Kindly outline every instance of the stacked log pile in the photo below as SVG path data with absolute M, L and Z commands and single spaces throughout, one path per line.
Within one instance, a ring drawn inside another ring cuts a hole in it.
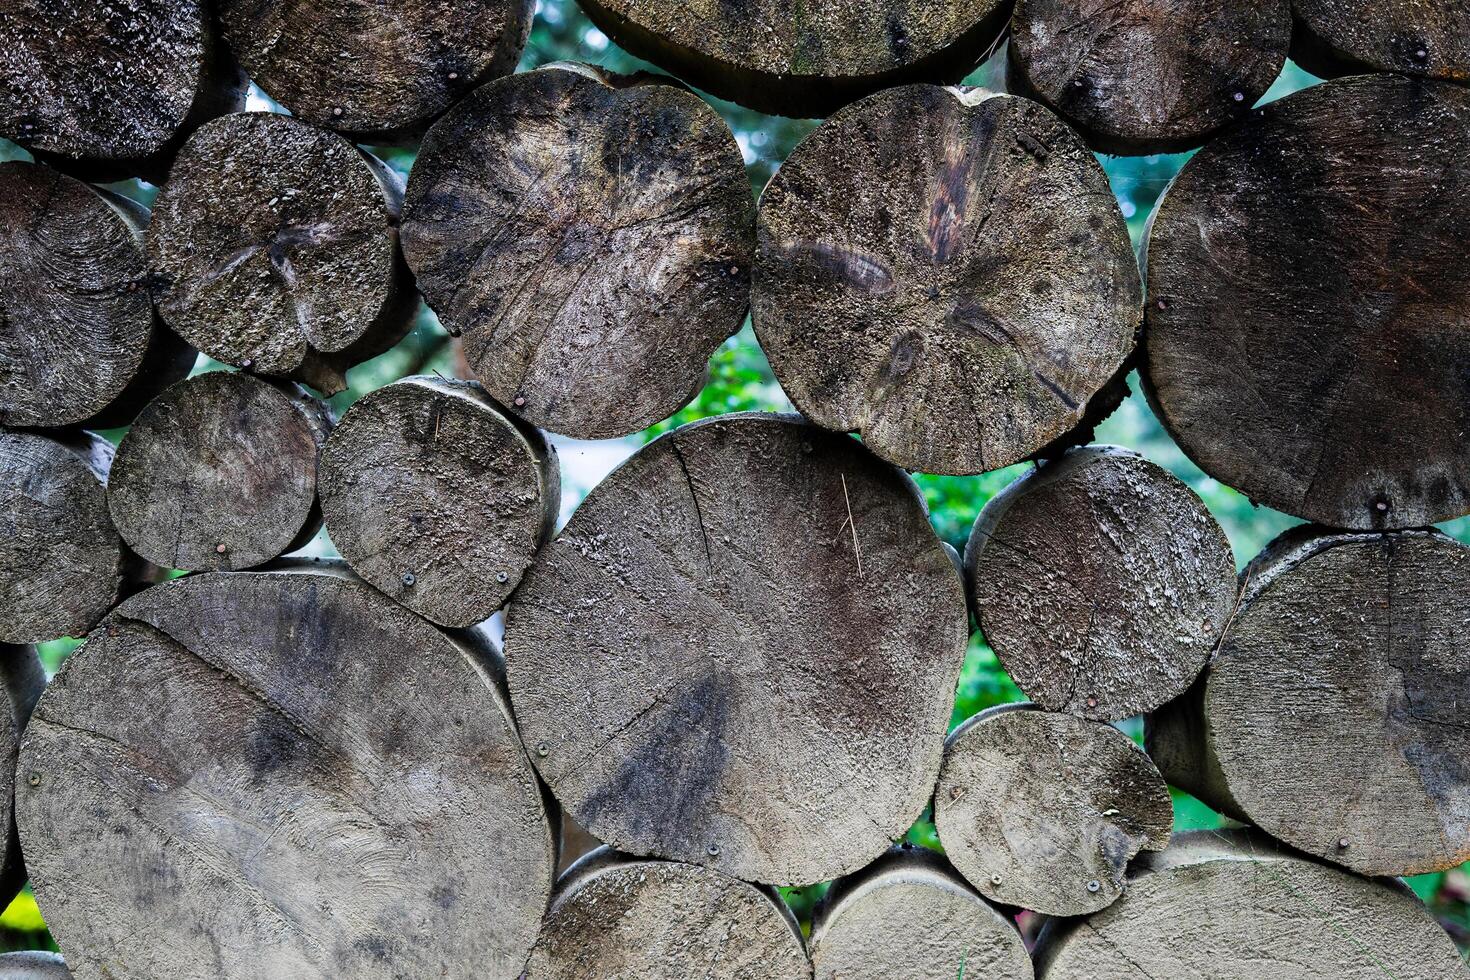
M 1464 4 L 1391 3 L 1372 19 L 1349 0 L 983 2 L 583 0 L 610 36 L 701 89 L 768 112 L 829 115 L 754 200 L 735 137 L 712 105 L 677 79 L 562 63 L 514 75 L 534 11 L 529 0 L 413 3 L 0 0 L 0 130 L 39 161 L 0 165 L 0 878 L 0 900 L 29 882 L 62 953 L 0 955 L 0 978 L 711 978 L 1464 978 L 1452 941 L 1396 876 L 1447 870 L 1470 858 L 1470 548 L 1429 526 L 1470 514 L 1470 176 Z M 689 405 L 712 353 L 748 318 L 799 416 L 740 412 L 678 426 L 635 452 L 558 528 L 561 476 L 549 433 L 594 440 L 635 434 Z M 1236 575 L 1230 541 L 1191 489 L 1136 453 L 1086 443 L 1126 396 L 1134 368 L 1166 429 L 1210 477 L 1305 521 Z M 350 368 L 400 342 L 423 300 L 461 343 L 474 380 L 410 376 L 332 411 Z M 1095 149 L 1137 153 L 1200 148 L 1153 215 L 1142 273 Z M 977 475 L 1025 460 L 1035 467 L 983 508 L 962 558 L 937 537 L 911 474 Z M 1028 698 L 951 726 L 956 685 L 977 627 Z M 1172 784 L 1249 828 L 1173 837 Z M 1290 51 L 1337 79 L 1256 109 Z M 952 87 L 1010 30 L 1009 94 Z M 423 141 L 407 185 L 358 140 Z M 153 212 L 92 182 L 122 174 L 161 183 Z M 807 931 L 777 888 L 832 883 Z M 86 640 L 48 684 L 33 645 L 67 636 Z M 242 68 L 293 115 L 241 112 Z M 324 530 L 343 560 L 292 557 Z M 940 847 L 894 846 L 931 816 Z M 1022 909 L 1048 918 L 1035 948 L 1016 923 Z M 186 378 L 197 351 L 223 367 Z M 1118 726 L 1146 715 L 1144 747 Z M 571 863 L 569 840 L 607 845 Z

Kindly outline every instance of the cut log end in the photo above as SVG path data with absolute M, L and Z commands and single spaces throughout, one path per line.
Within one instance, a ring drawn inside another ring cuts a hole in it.
M 0 978 L 7 980 L 72 980 L 72 976 L 60 954 L 51 952 L 37 951 L 22 951 L 0 954 Z
M 45 672 L 33 647 L 0 643 L 0 773 L 5 778 L 0 778 L 0 904 L 8 905 L 25 883 L 26 872 L 14 818 L 15 773 L 23 732 L 37 700 L 46 686 Z M 0 978 L 8 978 L 7 968 L 10 964 L 0 956 Z
M 1412 0 L 1292 0 L 1297 22 L 1291 57 L 1310 72 L 1324 78 L 1379 72 L 1392 72 L 1460 82 L 1470 79 L 1470 8 L 1461 2 L 1419 3 Z

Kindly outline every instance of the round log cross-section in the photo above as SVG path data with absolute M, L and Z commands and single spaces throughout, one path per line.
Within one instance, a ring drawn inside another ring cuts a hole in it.
M 102 429 L 127 424 L 154 393 L 185 376 L 196 355 L 156 319 L 151 302 L 143 239 L 148 211 L 128 200 L 38 165 L 13 161 L 0 165 L 0 425 L 19 427 L 58 427 L 85 424 Z
M 254 81 L 300 119 L 344 133 L 357 142 L 400 142 L 416 134 L 478 84 L 514 71 L 530 31 L 535 0 L 418 0 L 402 4 L 386 4 L 372 0 L 324 0 L 305 4 L 291 0 L 221 0 L 220 13 L 225 38 Z
M 740 328 L 748 310 L 755 212 L 738 144 L 717 113 L 693 94 L 653 76 L 618 76 L 582 66 L 558 65 L 490 83 L 459 105 L 429 131 L 409 182 L 403 230 L 403 247 L 427 301 L 451 332 L 463 332 L 467 362 L 492 397 L 534 425 L 579 438 L 619 438 L 667 417 L 687 403 L 702 385 L 708 359 L 721 342 Z
M 22 951 L 0 954 L 0 980 L 73 980 L 72 976 L 60 954 L 41 951 Z
M 1470 79 L 1470 3 L 1461 0 L 1292 0 L 1297 22 L 1291 56 L 1305 68 L 1323 78 L 1377 72 L 1391 72 L 1464 82 Z
M 1154 215 L 1148 253 L 1147 388 L 1162 423 L 1203 471 L 1263 504 L 1327 526 L 1363 530 L 1422 526 L 1470 514 L 1470 460 L 1463 435 L 1470 427 L 1470 391 L 1464 368 L 1470 360 L 1470 264 L 1463 261 L 1470 244 L 1470 90 L 1455 85 L 1389 76 L 1365 76 L 1319 85 L 1274 103 L 1197 154 L 1181 172 Z
M 328 532 L 339 551 L 358 574 L 391 597 L 442 626 L 465 627 L 487 620 L 516 588 L 539 547 L 549 536 L 560 505 L 560 478 L 555 454 L 539 431 L 508 417 L 473 383 L 416 376 L 379 389 L 356 402 L 329 436 L 320 459 L 319 490 Z
M 1218 655 L 1197 689 L 1150 721 L 1150 745 L 1167 779 L 1223 811 L 1239 816 L 1297 848 L 1371 876 L 1410 875 L 1449 869 L 1470 859 L 1470 730 L 1461 722 L 1470 696 L 1470 549 L 1434 531 L 1380 535 L 1315 535 L 1300 531 L 1284 536 L 1246 570 L 1247 590 Z
M 710 869 L 682 863 L 631 859 L 603 848 L 593 852 L 569 869 L 560 882 L 524 975 L 524 980 L 584 980 L 592 977 L 649 980 L 810 980 L 811 969 L 800 927 L 787 906 L 772 889 L 752 885 Z
M 868 869 L 834 883 L 812 923 L 812 951 L 816 980 L 892 980 L 896 978 L 1001 978 L 1031 980 L 1031 960 L 1016 926 L 979 895 L 937 853 L 901 848 L 884 857 Z
M 316 495 L 318 455 L 332 423 L 326 406 L 296 386 L 277 385 L 239 373 L 213 371 L 175 385 L 147 407 L 121 442 L 108 485 L 108 504 L 120 535 L 136 552 L 160 567 L 202 571 L 239 569 L 257 566 L 305 544 L 322 526 Z
M 1153 710 L 1185 692 L 1204 668 L 1233 610 L 1238 590 L 1233 552 L 1224 533 L 1196 494 L 1166 471 L 1129 451 L 1110 447 L 1076 449 L 1022 478 L 986 504 L 971 534 L 965 556 L 969 589 L 986 639 L 1020 689 L 1041 707 L 1097 721 L 1115 721 Z
M 37 901 L 74 971 L 81 978 L 244 977 L 338 978 L 465 977 L 515 980 L 534 941 L 551 892 L 556 849 L 543 798 L 486 659 L 334 566 L 310 564 L 271 573 L 210 573 L 160 585 L 126 601 L 67 663 L 38 704 L 25 734 L 17 783 L 17 818 Z
M 1018 0 L 1011 26 L 1009 53 L 1009 90 L 1038 98 L 1076 126 L 1095 149 L 1130 155 L 1184 151 L 1202 145 L 1216 131 L 1244 117 L 1272 84 L 1284 65 L 1292 39 L 1291 0 L 1166 0 Z
M 973 474 L 1007 466 L 1067 440 L 1078 441 L 1126 395 L 1121 372 L 1134 347 L 1142 318 L 1139 274 L 1125 225 L 1100 165 L 1079 138 L 1049 110 L 1026 99 L 930 86 L 912 86 L 883 92 L 838 113 L 798 147 L 761 196 L 754 310 L 755 330 L 786 393 L 809 420 L 837 431 L 857 431 L 876 454 L 906 468 L 930 473 Z
M 33 647 L 0 643 L 0 903 L 8 905 L 24 884 L 26 876 L 14 815 L 15 774 L 22 734 L 36 702 L 46 685 L 45 672 Z M 0 980 L 6 980 L 9 962 L 0 956 Z
M 417 299 L 397 250 L 397 222 L 402 193 L 400 180 L 384 164 L 337 135 L 276 113 L 239 113 L 203 126 L 184 146 L 155 205 L 148 246 L 158 308 L 165 320 L 200 350 L 221 361 L 262 374 L 300 380 L 329 396 L 344 389 L 346 369 L 391 347 L 407 332 Z
M 848 103 L 880 89 L 909 82 L 957 83 L 992 52 L 1004 31 L 1011 4 L 1002 0 L 846 0 L 840 3 L 792 4 L 784 0 L 660 0 L 579 0 L 588 17 L 623 47 L 713 94 L 762 112 L 801 117 L 825 117 Z
M 1250 978 L 1254 980 L 1298 980 L 1330 976 L 1336 980 L 1381 980 L 1385 978 L 1460 978 L 1466 974 L 1453 942 L 1411 891 L 1399 882 L 1361 878 L 1281 850 L 1265 836 L 1236 831 L 1178 834 L 1165 852 L 1142 855 L 1131 870 L 1128 894 L 1113 906 L 1087 919 L 1055 920 L 1043 931 L 1037 951 L 1037 972 L 1041 980 L 1135 980 L 1140 977 Z
M 1085 915 L 1109 906 L 1124 892 L 1127 863 L 1141 851 L 1167 847 L 1173 820 L 1172 802 L 1163 778 L 1145 753 L 1117 728 L 1023 705 L 1003 705 L 979 714 L 951 734 L 935 799 L 935 825 L 950 861 L 983 895 L 993 901 L 1058 916 Z
M 34 432 L 0 430 L 0 643 L 25 644 L 85 635 L 120 599 L 131 565 L 107 507 L 105 485 L 114 454 L 111 444 L 87 431 L 52 437 Z
M 593 491 L 560 534 L 545 548 L 509 603 L 506 630 L 507 675 L 517 718 L 543 777 L 576 822 L 619 850 L 707 865 L 747 880 L 790 885 L 828 880 L 863 867 L 908 830 L 931 796 L 969 632 L 960 576 L 932 530 L 914 484 L 851 440 L 781 416 L 728 416 L 682 427 L 647 446 Z

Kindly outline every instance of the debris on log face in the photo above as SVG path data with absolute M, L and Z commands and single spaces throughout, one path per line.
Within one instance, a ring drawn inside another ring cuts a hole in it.
M 1043 932 L 1037 951 L 1037 974 L 1043 980 L 1135 980 L 1139 977 L 1251 978 L 1255 980 L 1300 980 L 1325 976 L 1345 980 L 1379 980 L 1384 977 L 1445 978 L 1464 977 L 1464 967 L 1450 938 L 1410 890 L 1398 881 L 1364 879 L 1285 851 L 1263 835 L 1240 831 L 1201 831 L 1176 835 L 1166 851 L 1141 856 L 1131 869 L 1127 894 L 1113 906 L 1087 919 L 1051 921 Z
M 506 658 L 510 693 L 534 762 L 575 821 L 620 850 L 707 865 L 746 880 L 795 885 L 829 880 L 865 866 L 908 830 L 930 799 L 969 633 L 961 579 L 932 531 L 916 488 L 904 474 L 876 459 L 854 440 L 779 415 L 734 415 L 684 426 L 648 445 L 592 492 L 562 532 L 542 552 L 508 605 Z
M 70 636 L 83 637 L 120 599 L 128 569 L 127 554 L 109 513 L 104 489 L 113 456 L 113 446 L 89 431 L 54 435 L 0 429 L 0 643 L 29 644 Z
M 957 83 L 984 60 L 1001 40 L 1011 8 L 1004 0 L 935 3 L 930 0 L 853 0 L 793 7 L 785 0 L 755 0 L 733 4 L 723 0 L 579 0 L 591 20 L 622 47 L 670 71 L 703 90 L 761 112 L 798 117 L 823 117 L 874 91 L 910 82 Z
M 551 894 L 555 847 L 542 795 L 486 661 L 331 563 L 301 564 L 286 571 L 197 575 L 149 589 L 124 603 L 67 663 L 36 707 L 22 746 L 16 813 L 38 902 L 78 976 L 144 980 L 166 977 L 481 977 L 510 980 L 519 976 Z
M 930 851 L 904 848 L 892 852 L 865 870 L 833 884 L 812 925 L 812 951 L 816 980 L 893 980 L 899 978 L 995 977 L 1010 980 L 1031 980 L 1031 959 L 1016 926 L 978 894 L 938 855 Z
M 1193 157 L 1154 213 L 1148 255 L 1147 390 L 1162 422 L 1186 453 L 1207 473 L 1264 505 L 1332 527 L 1366 530 L 1421 526 L 1470 514 L 1470 461 L 1462 436 L 1470 427 L 1470 391 L 1463 368 L 1470 355 L 1470 265 L 1463 261 L 1470 238 L 1470 91 L 1457 85 L 1373 75 L 1319 85 L 1273 103 Z
M 1131 452 L 1113 447 L 1078 448 L 1018 480 L 984 507 L 965 549 L 969 589 L 986 639 L 1020 689 L 1041 707 L 1097 721 L 1117 721 L 1157 708 L 1183 693 L 1203 670 L 1226 625 L 1238 594 L 1233 552 L 1224 533 L 1196 494 L 1166 471 Z
M 1109 906 L 1124 892 L 1127 863 L 1141 851 L 1167 847 L 1173 820 L 1172 802 L 1163 778 L 1145 753 L 1117 728 L 1023 705 L 1003 705 L 977 715 L 950 735 L 935 800 L 935 823 L 942 845 L 957 869 L 989 900 L 1058 916 L 1085 915 Z
M 14 818 L 15 771 L 23 731 L 37 700 L 46 686 L 45 672 L 33 647 L 0 643 L 0 775 L 0 848 L 0 904 L 9 905 L 26 881 L 26 874 Z M 0 955 L 0 978 L 10 980 L 12 974 L 6 972 L 12 963 Z
M 381 162 L 339 136 L 276 113 L 238 113 L 203 126 L 184 146 L 156 203 L 147 243 L 158 309 L 173 328 L 210 357 L 257 373 L 302 381 L 328 396 L 344 389 L 346 369 L 388 349 L 407 332 L 418 300 L 397 249 L 397 225 L 403 190 L 398 177 Z
M 1470 80 L 1470 5 L 1461 0 L 1426 2 L 1422 0 L 1292 0 L 1297 24 L 1291 56 L 1310 72 L 1324 78 L 1378 72 L 1392 72 L 1463 82 Z
M 304 4 L 291 0 L 221 0 L 220 13 L 225 39 L 256 83 L 299 119 L 344 133 L 357 142 L 403 141 L 419 134 L 435 118 L 481 83 L 513 72 L 531 29 L 534 0 L 418 0 L 403 4 L 386 4 L 372 0 L 330 0 Z
M 67 968 L 62 957 L 57 953 L 38 951 L 22 951 L 0 954 L 0 977 L 4 980 L 72 980 L 72 975 Z
M 747 316 L 754 237 L 754 207 L 738 144 L 718 113 L 690 92 L 651 75 L 618 76 L 584 66 L 560 65 L 489 83 L 431 128 L 410 179 L 403 231 L 404 249 L 426 299 L 450 331 L 463 333 L 467 361 L 491 396 L 533 425 L 587 439 L 620 437 L 647 427 L 683 408 L 703 384 L 708 358 Z
M 160 567 L 199 571 L 244 569 L 257 566 L 304 545 L 322 526 L 316 495 L 318 455 L 332 423 L 328 407 L 297 386 L 276 384 L 234 372 L 211 372 L 180 383 L 149 404 L 120 443 L 106 498 L 119 533 L 133 550 Z
M 1157 745 L 1166 777 L 1222 811 L 1236 814 L 1292 846 L 1366 875 L 1412 875 L 1444 870 L 1470 860 L 1470 782 L 1463 761 L 1470 757 L 1470 730 L 1462 724 L 1470 695 L 1470 549 L 1437 532 L 1354 535 L 1301 531 L 1285 535 L 1250 566 L 1240 610 L 1195 696 L 1170 705 L 1152 727 L 1149 746 Z
M 156 319 L 151 302 L 143 236 L 149 212 L 129 200 L 32 163 L 0 163 L 0 425 L 15 427 L 59 427 L 85 424 L 100 429 L 127 424 L 153 395 L 186 375 L 196 355 Z
M 972 474 L 997 469 L 1086 436 L 1125 396 L 1124 367 L 1134 347 L 1142 318 L 1139 274 L 1126 227 L 1101 166 L 1080 139 L 1048 109 L 1026 99 L 930 86 L 910 86 L 881 93 L 838 113 L 797 148 L 761 196 L 758 261 L 753 302 L 755 330 L 786 393 L 809 420 L 837 431 L 857 431 L 876 454 L 908 469 L 941 474 Z
M 643 980 L 809 980 L 812 973 L 800 927 L 775 890 L 744 882 L 711 869 L 675 862 L 632 859 L 603 848 L 582 859 L 562 877 L 526 969 L 524 980 L 583 980 L 590 977 L 639 978 Z
M 555 454 L 539 431 L 509 417 L 475 383 L 415 377 L 386 386 L 356 402 L 329 437 L 322 454 L 319 488 L 328 534 L 357 574 L 396 600 L 440 625 L 463 628 L 488 619 L 513 591 L 552 530 L 560 502 L 560 478 Z
M 213 39 L 210 8 L 201 0 L 0 0 L 0 137 L 14 140 L 38 155 L 103 180 L 130 175 L 160 181 L 177 146 L 201 122 L 244 106 L 246 82 L 229 54 Z
M 1062 115 L 1098 150 L 1129 155 L 1185 151 L 1202 145 L 1218 130 L 1246 116 L 1280 73 L 1293 37 L 1290 0 L 1237 0 L 1231 3 L 1197 0 L 1018 0 L 1011 24 L 1008 87 L 1015 93 L 1037 98 Z

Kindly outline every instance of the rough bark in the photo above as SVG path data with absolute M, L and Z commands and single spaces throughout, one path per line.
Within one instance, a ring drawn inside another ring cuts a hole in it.
M 185 376 L 196 355 L 154 316 L 142 235 L 149 213 L 136 203 L 33 163 L 0 163 L 0 425 L 15 427 L 55 427 L 81 425 L 104 428 L 127 424 L 154 394 Z
M 322 526 L 316 495 L 318 456 L 332 423 L 328 407 L 295 385 L 279 385 L 236 372 L 211 372 L 179 383 L 150 404 L 140 415 L 119 446 L 108 487 L 107 502 L 119 533 L 132 549 L 157 566 L 197 571 L 236 570 L 257 566 L 304 545 Z
M 37 951 L 23 951 L 0 954 L 0 977 L 4 980 L 72 980 L 72 975 L 67 968 L 62 957 L 56 953 Z
M 556 454 L 538 430 L 510 418 L 473 383 L 414 376 L 381 389 L 356 402 L 332 433 L 322 452 L 319 490 L 329 535 L 341 554 L 363 578 L 398 601 L 441 626 L 464 627 L 489 619 L 516 587 L 540 547 L 551 534 L 560 504 L 560 480 Z
M 775 890 L 753 885 L 710 869 L 682 863 L 631 859 L 604 848 L 587 855 L 563 876 L 524 975 L 524 980 L 583 980 L 590 977 L 623 977 L 644 980 L 801 980 L 812 976 L 800 926 Z
M 930 0 L 848 0 L 805 5 L 776 0 L 730 3 L 723 0 L 579 0 L 590 19 L 623 47 L 713 94 L 761 112 L 800 117 L 822 117 L 880 89 L 911 82 L 957 83 L 994 50 L 1003 34 L 1011 4 L 1002 0 L 936 4 Z
M 1058 916 L 1085 915 L 1109 906 L 1124 893 L 1127 863 L 1141 851 L 1167 847 L 1173 820 L 1172 802 L 1163 779 L 1144 751 L 1114 727 L 1020 705 L 1004 705 L 977 715 L 950 735 L 935 799 L 935 824 L 945 851 L 958 870 L 989 900 Z
M 1127 394 L 1121 378 L 1141 324 L 1141 286 L 1127 230 L 1100 165 L 1077 136 L 1047 109 L 1027 100 L 967 90 L 912 86 L 883 92 L 838 113 L 795 150 L 761 197 L 758 262 L 753 301 L 755 329 L 787 394 L 809 420 L 838 431 L 858 431 L 872 450 L 901 467 L 933 473 L 970 474 L 1000 468 L 1061 444 L 1082 440 Z
M 405 4 L 386 4 L 372 0 L 328 0 L 316 4 L 289 0 L 221 0 L 220 13 L 225 38 L 255 82 L 300 119 L 345 133 L 356 142 L 401 142 L 423 132 L 430 122 L 481 83 L 514 71 L 530 31 L 535 0 L 419 0 Z
M 1112 446 L 1077 449 L 1021 478 L 986 505 L 972 531 L 965 557 L 969 589 L 984 636 L 1022 692 L 1044 708 L 1098 721 L 1115 721 L 1153 710 L 1183 693 L 1203 670 L 1226 625 L 1237 596 L 1236 568 L 1229 540 L 1199 498 L 1181 481 L 1136 454 Z
M 5 0 L 0 3 L 0 137 L 14 140 L 39 155 L 98 179 L 138 176 L 158 182 L 166 172 L 171 155 L 194 128 L 212 117 L 244 107 L 246 81 L 227 51 L 215 41 L 208 4 L 198 0 Z
M 1384 978 L 1460 978 L 1466 973 L 1452 942 L 1410 890 L 1398 882 L 1360 878 L 1280 849 L 1264 835 L 1235 831 L 1178 834 L 1164 853 L 1143 855 L 1132 867 L 1128 894 L 1110 908 L 1084 920 L 1054 921 L 1043 931 L 1037 953 L 1037 973 L 1044 980 L 1135 980 L 1139 977 L 1172 978 L 1279 980 L 1331 977 L 1340 980 L 1380 980 Z
M 1092 146 L 1105 152 L 1132 155 L 1186 151 L 1202 145 L 1219 130 L 1245 117 L 1282 71 L 1292 39 L 1291 0 L 1236 0 L 1230 3 L 1193 0 L 1018 0 L 1011 25 L 1008 88 L 1046 103 L 1080 131 Z
M 67 663 L 37 706 L 22 747 L 17 812 L 38 903 L 78 978 L 333 977 L 518 977 L 550 896 L 556 849 L 541 794 L 487 660 L 328 562 L 267 573 L 220 573 L 189 577 L 148 590 L 124 603 Z
M 543 551 L 508 606 L 506 657 L 513 703 L 540 772 L 573 818 L 600 839 L 626 852 L 704 864 L 748 880 L 787 885 L 827 880 L 863 867 L 908 830 L 930 798 L 969 631 L 959 575 L 930 528 L 915 486 L 848 437 L 830 434 L 789 416 L 730 416 L 685 426 L 647 446 L 591 493 L 563 531 Z
M 402 183 L 386 165 L 339 136 L 279 114 L 239 112 L 203 126 L 184 146 L 156 203 L 147 244 L 159 312 L 172 327 L 202 351 L 223 362 L 264 374 L 302 381 L 330 396 L 344 389 L 346 369 L 391 347 L 408 331 L 418 299 L 396 245 Z
M 8 906 L 27 880 L 14 815 L 15 770 L 23 732 L 36 702 L 46 685 L 45 672 L 33 647 L 0 643 L 0 775 L 0 841 L 4 849 L 0 853 L 0 906 Z M 0 956 L 0 978 L 7 978 L 8 961 Z
M 1292 846 L 1368 875 L 1409 875 L 1448 869 L 1470 860 L 1470 732 L 1464 725 L 1464 706 L 1470 698 L 1470 549 L 1436 532 L 1353 535 L 1297 533 L 1283 537 L 1247 570 L 1247 585 L 1240 609 L 1198 692 L 1169 708 L 1150 734 L 1168 778 L 1216 807 L 1241 816 Z
M 424 296 L 451 332 L 463 332 L 466 358 L 490 395 L 532 424 L 580 438 L 613 438 L 633 433 L 676 412 L 701 387 L 709 355 L 741 326 L 748 309 L 755 215 L 740 150 L 724 121 L 701 99 L 655 75 L 618 76 L 580 65 L 558 65 L 490 83 L 463 102 L 430 130 L 409 183 L 402 243 Z
M 1196 155 L 1176 180 L 1154 215 L 1148 255 L 1148 389 L 1157 413 L 1184 451 L 1210 475 L 1273 508 L 1329 526 L 1365 530 L 1427 525 L 1470 513 L 1470 462 L 1462 436 L 1470 427 L 1470 388 L 1463 381 L 1470 340 L 1463 323 L 1470 308 L 1470 265 L 1464 261 L 1470 225 L 1470 92 L 1456 85 L 1373 75 L 1327 83 L 1273 103 Z
M 1393 72 L 1462 82 L 1470 81 L 1470 5 L 1461 0 L 1292 0 L 1297 25 L 1291 55 L 1303 67 L 1323 78 L 1377 72 Z
M 104 488 L 113 458 L 112 445 L 87 431 L 51 436 L 33 432 L 0 430 L 0 643 L 27 644 L 86 634 L 119 600 L 131 570 L 127 553 L 109 514 Z
M 812 924 L 812 951 L 816 980 L 893 980 L 897 978 L 999 978 L 1031 980 L 1031 960 L 1015 924 L 971 888 L 942 857 L 929 851 L 902 848 L 894 851 L 860 873 L 834 883 Z

